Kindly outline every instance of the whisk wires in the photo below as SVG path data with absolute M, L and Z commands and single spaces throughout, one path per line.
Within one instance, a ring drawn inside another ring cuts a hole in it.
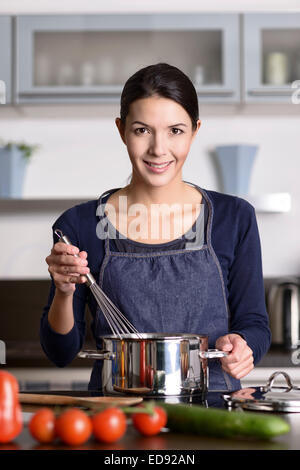
M 102 312 L 113 334 L 123 340 L 125 334 L 136 334 L 138 338 L 143 339 L 143 337 L 120 310 L 113 303 L 96 282 L 95 278 L 89 273 L 85 275 L 87 280 L 87 284 L 94 296 L 96 301 Z M 55 233 L 61 241 L 68 245 L 71 245 L 71 243 L 67 236 L 63 234 L 62 230 L 56 229 Z M 75 253 L 73 256 L 78 257 Z

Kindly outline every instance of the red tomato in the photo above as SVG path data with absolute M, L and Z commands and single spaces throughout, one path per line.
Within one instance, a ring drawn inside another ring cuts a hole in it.
M 72 408 L 65 411 L 57 417 L 55 424 L 55 429 L 56 433 L 61 440 L 66 444 L 75 446 L 80 445 L 87 441 L 91 435 L 92 431 L 92 425 L 91 420 L 83 411 L 76 408 Z
M 0 369 L 0 443 L 6 443 L 10 442 L 18 435 L 19 435 L 23 427 L 23 422 L 21 408 L 18 398 L 19 386 L 16 378 L 10 373 Z
M 117 408 L 112 407 L 97 413 L 92 417 L 93 433 L 96 439 L 102 442 L 109 443 L 113 443 L 119 440 L 125 433 L 127 426 L 126 420 L 126 416 L 123 411 Z
M 34 438 L 41 443 L 50 443 L 54 440 L 55 436 L 55 416 L 53 412 L 50 408 L 41 408 L 34 414 L 30 420 L 29 425 L 29 430 L 33 438 Z
M 151 436 L 159 433 L 162 427 L 166 426 L 167 420 L 167 415 L 164 409 L 155 405 L 154 410 L 154 414 L 152 415 L 145 413 L 136 413 L 132 415 L 132 421 L 134 426 L 139 432 L 145 436 Z

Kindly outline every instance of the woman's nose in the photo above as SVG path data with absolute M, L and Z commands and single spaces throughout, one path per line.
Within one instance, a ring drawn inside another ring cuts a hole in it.
M 152 155 L 158 157 L 162 156 L 167 154 L 167 148 L 166 139 L 161 135 L 156 135 L 152 137 L 149 150 L 151 154 Z

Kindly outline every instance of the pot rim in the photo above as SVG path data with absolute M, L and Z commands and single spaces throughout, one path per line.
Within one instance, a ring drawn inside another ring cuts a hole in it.
M 209 335 L 205 334 L 195 334 L 173 333 L 139 333 L 139 337 L 136 333 L 129 333 L 127 334 L 122 334 L 122 338 L 119 338 L 119 336 L 111 334 L 112 335 L 108 335 L 97 337 L 100 339 L 108 339 L 122 341 L 129 341 L 133 340 L 137 341 L 152 340 L 164 340 L 162 341 L 169 340 L 189 340 L 194 339 L 198 341 L 201 339 L 207 339 Z

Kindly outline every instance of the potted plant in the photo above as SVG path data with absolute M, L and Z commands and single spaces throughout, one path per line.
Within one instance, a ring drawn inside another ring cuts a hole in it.
M 30 145 L 23 142 L 17 142 L 13 141 L 5 142 L 1 139 L 0 144 L 0 198 L 21 198 L 22 196 L 25 173 L 27 164 L 33 154 L 39 147 L 38 145 Z

